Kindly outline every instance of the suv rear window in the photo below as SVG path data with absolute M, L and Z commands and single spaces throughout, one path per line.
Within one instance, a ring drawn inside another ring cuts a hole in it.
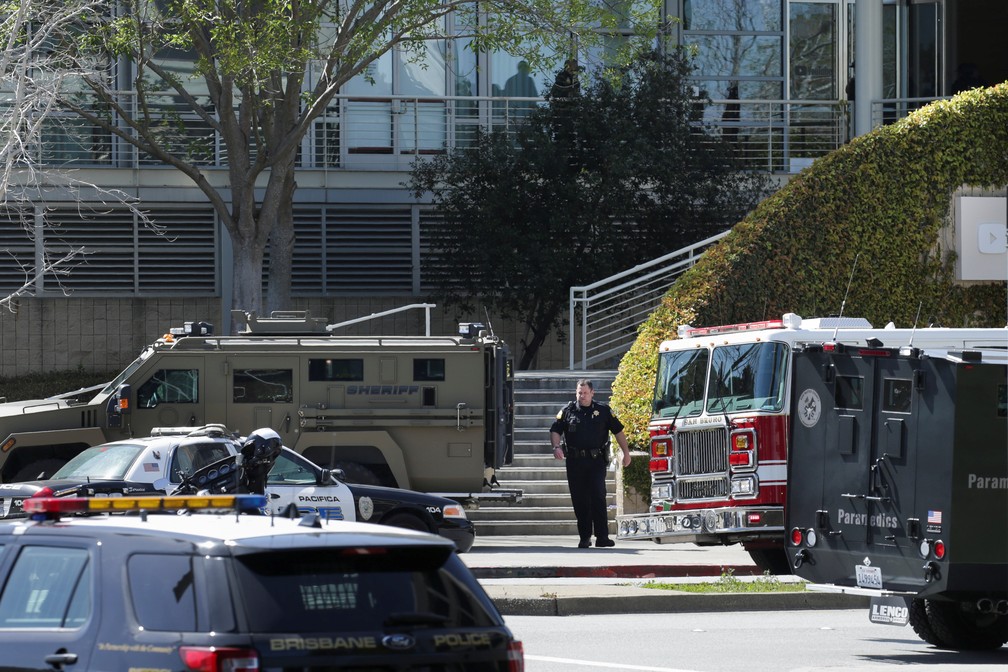
M 497 621 L 474 594 L 461 573 L 452 573 L 443 549 L 410 549 L 374 549 L 366 553 L 358 553 L 353 549 L 343 551 L 331 549 L 292 553 L 257 553 L 237 557 L 238 576 L 252 632 L 317 632 L 378 630 L 400 623 L 422 623 L 437 627 L 488 627 L 497 625 Z

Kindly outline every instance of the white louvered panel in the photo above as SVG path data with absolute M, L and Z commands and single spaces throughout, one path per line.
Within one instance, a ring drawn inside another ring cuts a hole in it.
M 47 292 L 62 290 L 81 292 L 113 292 L 131 294 L 135 291 L 135 230 L 132 212 L 127 209 L 87 210 L 73 206 L 61 206 L 51 208 L 45 212 L 44 247 L 49 257 L 58 257 L 73 249 L 83 247 L 87 253 L 83 262 L 73 267 L 67 274 L 58 276 L 47 274 L 45 288 Z
M 0 213 L 0 295 L 6 296 L 11 292 L 21 288 L 30 279 L 35 267 L 35 245 L 25 226 L 32 228 L 34 224 L 34 213 L 26 209 L 2 209 Z M 34 288 L 30 293 L 35 293 Z
M 138 228 L 138 288 L 141 295 L 160 293 L 180 293 L 206 295 L 215 294 L 217 286 L 217 244 L 215 218 L 212 208 L 208 206 L 200 208 L 153 208 L 147 212 L 147 217 L 155 224 L 156 229 L 142 224 Z

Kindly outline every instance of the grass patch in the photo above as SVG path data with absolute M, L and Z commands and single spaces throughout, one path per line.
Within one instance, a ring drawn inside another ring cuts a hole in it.
M 673 583 L 653 581 L 641 585 L 645 588 L 680 591 L 694 593 L 760 593 L 783 592 L 805 592 L 805 582 L 783 582 L 777 576 L 766 573 L 761 576 L 745 580 L 735 576 L 733 570 L 723 571 L 718 580 L 709 582 Z

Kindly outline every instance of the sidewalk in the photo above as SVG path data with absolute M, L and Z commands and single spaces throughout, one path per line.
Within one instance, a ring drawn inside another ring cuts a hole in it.
M 692 593 L 642 588 L 642 584 L 656 578 L 679 582 L 716 581 L 725 572 L 743 579 L 759 577 L 761 573 L 741 546 L 698 547 L 692 544 L 657 545 L 652 542 L 620 541 L 615 548 L 577 549 L 577 537 L 543 536 L 477 536 L 474 548 L 459 556 L 476 575 L 503 615 L 552 615 L 754 610 L 867 608 L 866 597 L 810 592 L 788 593 Z M 795 581 L 794 577 L 782 577 L 780 581 Z

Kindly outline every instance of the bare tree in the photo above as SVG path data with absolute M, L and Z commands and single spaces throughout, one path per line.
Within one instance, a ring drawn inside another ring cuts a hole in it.
M 58 185 L 68 189 L 91 188 L 107 199 L 123 202 L 126 195 L 113 190 L 102 189 L 80 180 L 72 173 L 43 166 L 39 154 L 40 140 L 44 127 L 57 122 L 53 114 L 58 109 L 61 92 L 68 80 L 79 79 L 92 74 L 92 64 L 55 51 L 54 46 L 79 33 L 82 21 L 107 4 L 102 0 L 21 0 L 0 4 L 0 41 L 4 46 L 0 59 L 0 206 L 9 213 L 20 213 L 29 236 L 33 234 L 35 220 L 24 206 L 40 198 L 39 184 Z M 57 282 L 85 259 L 87 250 L 78 247 L 51 255 L 45 250 L 40 268 L 21 267 L 25 280 L 24 284 L 0 300 L 0 307 L 16 312 L 17 298 L 31 292 L 43 276 L 55 277 Z

